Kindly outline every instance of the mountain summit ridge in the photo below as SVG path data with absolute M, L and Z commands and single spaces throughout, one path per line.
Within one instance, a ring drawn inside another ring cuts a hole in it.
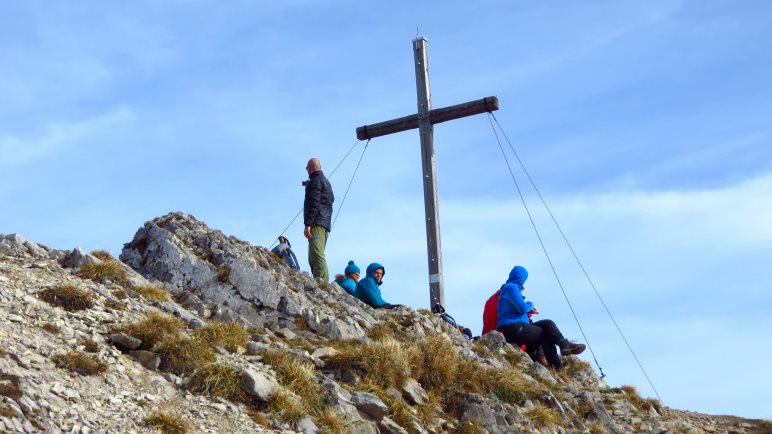
M 211 228 L 187 213 L 175 212 L 146 222 L 123 248 L 119 262 L 103 252 L 57 250 L 28 241 L 18 234 L 0 235 L 0 311 L 7 320 L 0 327 L 0 432 L 154 432 L 172 432 L 166 423 L 179 422 L 182 431 L 216 433 L 236 432 L 469 433 L 702 433 L 772 433 L 770 421 L 704 415 L 667 408 L 657 401 L 640 398 L 634 387 L 609 388 L 586 363 L 573 356 L 566 357 L 566 368 L 558 372 L 537 365 L 495 331 L 474 343 L 433 313 L 404 307 L 391 311 L 372 309 L 338 287 L 290 269 L 268 251 Z M 82 306 L 63 302 L 69 296 L 84 297 Z M 171 327 L 164 336 L 161 327 Z

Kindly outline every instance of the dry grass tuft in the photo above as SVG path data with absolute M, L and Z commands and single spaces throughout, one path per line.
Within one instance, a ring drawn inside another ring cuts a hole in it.
M 112 294 L 118 299 L 121 300 L 123 300 L 127 298 L 127 294 L 125 290 L 121 289 L 117 289 L 113 291 L 112 290 Z
M 45 323 L 40 326 L 40 327 L 47 332 L 52 334 L 57 335 L 61 333 L 61 327 L 58 326 L 52 323 Z
M 297 423 L 301 419 L 308 413 L 308 407 L 302 398 L 285 387 L 278 387 L 269 398 L 269 405 L 274 411 L 278 413 L 280 421 L 293 425 Z
M 461 421 L 453 428 L 452 433 L 455 434 L 486 434 L 487 431 L 480 427 L 478 422 L 473 420 L 474 421 Z
M 145 423 L 159 430 L 164 434 L 185 434 L 190 431 L 191 428 L 190 423 L 181 419 L 177 416 L 163 412 L 155 412 L 144 419 Z
M 90 339 L 82 342 L 82 344 L 84 347 L 84 351 L 91 353 L 95 353 L 98 352 L 99 348 L 99 344 L 95 341 Z
M 234 323 L 228 323 L 212 321 L 207 323 L 207 327 L 195 330 L 193 333 L 195 337 L 212 346 L 221 347 L 230 352 L 237 352 L 239 348 L 245 348 L 250 336 L 241 326 Z
M 257 424 L 270 429 L 272 428 L 272 425 L 265 413 L 259 411 L 252 407 L 246 407 L 246 411 L 250 418 Z
M 109 309 L 114 310 L 120 311 L 124 310 L 124 308 L 123 304 L 122 304 L 116 300 L 111 300 L 109 299 L 105 301 L 104 306 Z
M 395 338 L 396 333 L 395 332 L 396 324 L 390 321 L 383 321 L 377 323 L 368 330 L 367 335 L 371 340 L 378 341 L 382 340 L 386 338 Z
M 415 418 L 410 410 L 411 410 L 410 406 L 403 401 L 399 400 L 397 401 L 393 401 L 388 404 L 387 415 L 395 422 L 411 434 L 416 432 L 414 426 Z
M 72 350 L 67 353 L 53 356 L 52 359 L 58 367 L 77 373 L 80 375 L 85 376 L 95 375 L 103 373 L 107 370 L 107 365 L 95 357 L 79 351 Z
M 221 266 L 217 266 L 216 271 L 218 278 L 219 281 L 225 283 L 229 283 L 230 270 L 224 266 L 220 265 Z
M 196 370 L 191 377 L 191 382 L 189 388 L 191 392 L 204 394 L 213 398 L 223 398 L 235 402 L 244 402 L 246 399 L 246 395 L 239 385 L 240 373 L 237 369 L 227 365 L 219 363 L 214 363 L 204 366 Z
M 347 422 L 344 415 L 326 406 L 323 410 L 317 411 L 315 421 L 321 428 L 320 433 L 327 434 L 345 434 L 348 432 L 347 427 Z
M 73 312 L 91 308 L 93 305 L 92 297 L 90 293 L 71 285 L 62 285 L 45 289 L 40 293 L 39 298 L 44 301 L 54 306 L 60 307 L 67 311 Z
M 313 365 L 294 356 L 286 351 L 270 349 L 263 354 L 264 361 L 272 366 L 280 383 L 302 399 L 305 407 L 314 407 L 317 401 L 322 395 L 320 388 L 316 382 L 315 369 Z
M 104 260 L 100 262 L 87 263 L 83 265 L 78 269 L 77 274 L 81 278 L 103 283 L 110 281 L 122 285 L 128 285 L 127 274 L 123 265 L 119 262 L 115 260 Z
M 185 324 L 181 319 L 156 312 L 151 312 L 146 314 L 144 318 L 138 322 L 122 327 L 120 331 L 141 340 L 143 343 L 140 349 L 149 349 L 165 339 L 180 336 L 185 329 Z
M 109 251 L 105 250 L 95 250 L 90 253 L 90 254 L 95 257 L 103 261 L 106 261 L 111 260 L 115 261 L 115 259 Z
M 204 342 L 198 339 L 192 339 L 186 336 L 178 335 L 175 336 L 171 335 L 166 337 L 153 347 L 153 351 L 157 353 L 161 359 L 159 369 L 179 375 L 187 375 L 215 361 L 215 355 L 210 346 Z
M 410 376 L 411 370 L 411 363 L 417 359 L 417 352 L 415 348 L 401 343 L 393 338 L 385 338 L 379 341 L 363 343 L 349 342 L 346 346 L 339 349 L 340 353 L 330 358 L 326 365 L 334 369 L 352 369 L 364 378 L 385 389 L 392 387 L 401 387 Z
M 20 377 L 12 374 L 0 373 L 0 396 L 2 396 L 17 400 L 22 397 L 22 391 L 20 387 Z
M 420 355 L 417 362 L 413 364 L 413 375 L 427 391 L 444 392 L 446 388 L 453 388 L 458 386 L 459 374 L 460 367 L 470 363 L 462 358 L 457 352 L 453 343 L 443 335 L 438 334 L 420 341 L 417 345 Z
M 2 416 L 9 419 L 13 417 L 15 413 L 14 412 L 11 408 L 4 405 L 0 405 L 0 416 Z
M 608 430 L 603 424 L 598 421 L 590 421 L 592 422 L 585 423 L 585 427 L 586 431 L 590 434 L 608 434 Z
M 159 301 L 169 301 L 170 297 L 168 291 L 165 287 L 161 286 L 139 286 L 130 288 L 147 299 Z
M 636 387 L 632 385 L 624 385 L 619 388 L 622 392 L 624 392 L 629 403 L 634 406 L 637 410 L 641 411 L 645 411 L 654 406 L 651 401 L 659 402 L 655 400 L 647 400 L 641 397 Z M 661 410 L 661 404 L 660 407 Z
M 544 406 L 540 404 L 535 404 L 533 407 L 525 411 L 525 415 L 535 427 L 546 427 L 550 428 L 559 425 L 562 420 L 560 413 L 553 409 Z

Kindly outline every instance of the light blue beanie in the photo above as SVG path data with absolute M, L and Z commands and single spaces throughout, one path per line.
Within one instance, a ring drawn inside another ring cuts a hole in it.
M 360 273 L 360 268 L 355 264 L 353 260 L 350 260 L 347 266 L 344 271 L 344 274 L 349 275 L 347 274 L 354 273 Z

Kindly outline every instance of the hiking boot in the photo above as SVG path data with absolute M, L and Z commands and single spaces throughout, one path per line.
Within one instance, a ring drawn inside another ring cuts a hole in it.
M 534 361 L 545 367 L 549 367 L 550 365 L 546 358 L 543 354 L 539 354 L 535 356 L 534 357 Z
M 561 356 L 576 355 L 582 353 L 586 348 L 585 344 L 577 343 L 573 343 L 564 338 L 559 344 Z

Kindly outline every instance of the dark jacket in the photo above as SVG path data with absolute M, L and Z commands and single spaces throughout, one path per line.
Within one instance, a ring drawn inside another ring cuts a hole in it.
M 374 274 L 377 269 L 383 269 L 385 274 L 385 268 L 381 265 L 377 263 L 372 263 L 367 268 L 366 273 L 366 277 L 360 280 L 357 285 L 355 291 L 354 296 L 371 306 L 375 308 L 390 306 L 389 304 L 382 299 L 380 287 L 382 282 L 376 282 Z
M 332 208 L 334 197 L 333 191 L 330 183 L 324 175 L 322 171 L 318 171 L 311 174 L 305 187 L 304 212 L 304 222 L 305 226 L 319 226 L 323 227 L 329 231 L 331 230 Z

